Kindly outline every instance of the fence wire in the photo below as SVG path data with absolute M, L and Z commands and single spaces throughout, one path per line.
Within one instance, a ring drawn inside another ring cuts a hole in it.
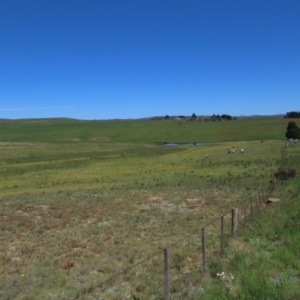
M 245 200 L 237 206 L 225 212 L 218 218 L 216 218 L 204 227 L 205 231 L 205 261 L 204 263 L 202 236 L 203 232 L 199 225 L 199 230 L 187 236 L 181 238 L 166 247 L 168 254 L 168 285 L 170 294 L 173 299 L 183 299 L 197 295 L 200 297 L 204 290 L 200 283 L 204 272 L 203 264 L 209 262 L 217 255 L 222 255 L 222 243 L 225 250 L 233 235 L 241 235 L 252 226 L 248 222 L 252 215 L 259 213 L 263 206 L 272 189 L 266 189 Z M 164 251 L 162 250 L 130 266 L 125 270 L 120 271 L 103 282 L 93 282 L 83 290 L 78 295 L 75 299 L 79 299 L 85 295 L 89 297 L 83 299 L 112 299 L 110 300 L 119 299 L 165 299 L 166 282 L 165 271 Z M 237 232 L 234 232 L 233 220 L 234 210 L 237 211 Z M 223 227 L 221 227 L 222 221 L 223 218 Z

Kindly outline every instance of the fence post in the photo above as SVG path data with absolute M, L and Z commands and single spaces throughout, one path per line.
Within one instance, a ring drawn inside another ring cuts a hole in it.
M 164 249 L 164 299 L 166 300 L 170 300 L 170 290 L 169 273 L 169 263 L 168 250 L 166 249 Z
M 262 202 L 266 202 L 266 201 L 268 197 L 268 189 L 267 187 L 264 193 L 264 200 L 263 198 L 264 201 Z
M 246 232 L 246 228 L 247 216 L 247 204 L 245 200 L 243 207 L 244 215 L 244 236 Z
M 235 236 L 237 232 L 238 226 L 238 210 L 237 208 L 233 208 L 232 211 L 232 235 Z
M 202 250 L 202 266 L 203 272 L 206 272 L 206 243 L 205 234 L 205 230 L 204 226 L 201 230 L 201 234 Z
M 263 190 L 262 192 L 257 195 L 259 195 L 259 199 L 260 205 L 262 204 L 263 194 Z
M 220 234 L 220 253 L 221 257 L 223 257 L 224 249 L 224 217 L 222 214 L 221 219 Z
M 274 178 L 272 186 L 272 193 L 273 193 L 276 187 L 277 183 L 277 179 L 275 178 Z

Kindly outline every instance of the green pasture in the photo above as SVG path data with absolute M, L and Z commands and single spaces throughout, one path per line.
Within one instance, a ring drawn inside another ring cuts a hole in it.
M 75 145 L 65 144 L 7 144 L 0 147 L 1 160 L 0 165 L 0 195 L 10 195 L 28 193 L 75 191 L 79 189 L 115 189 L 119 190 L 142 189 L 196 189 L 201 188 L 206 189 L 206 185 L 228 188 L 232 186 L 238 186 L 243 190 L 251 189 L 254 179 L 260 178 L 259 186 L 265 185 L 270 179 L 279 161 L 282 147 L 284 142 L 275 140 L 266 142 L 254 141 L 222 143 L 205 146 L 190 146 L 170 147 L 147 144 L 111 144 L 106 142 L 96 143 L 79 143 Z M 227 153 L 227 147 L 235 147 L 235 153 L 231 155 Z M 241 154 L 242 147 L 246 153 Z
M 237 120 L 217 122 L 182 121 L 182 126 L 175 120 L 137 120 L 87 121 L 68 119 L 60 119 L 7 120 L 1 120 L 0 124 L 1 138 L 0 142 L 22 142 L 59 143 L 92 142 L 135 143 L 152 143 L 175 142 L 181 143 L 198 142 L 215 142 L 280 139 L 284 138 L 286 126 L 289 120 L 282 118 L 241 118 Z
M 151 299 L 153 292 L 161 294 L 161 256 L 156 256 L 142 265 L 105 286 L 99 286 L 100 283 L 183 238 L 189 235 L 189 239 L 171 248 L 173 279 L 185 274 L 193 281 L 199 274 L 199 229 L 217 219 L 223 213 L 247 200 L 259 191 L 268 187 L 275 171 L 280 167 L 300 169 L 299 144 L 290 144 L 287 148 L 284 137 L 287 119 L 242 119 L 234 121 L 214 123 L 184 121 L 182 125 L 173 120 L 149 121 L 82 121 L 65 119 L 1 121 L 0 166 L 0 263 L 3 267 L 0 271 L 0 299 L 120 299 L 129 293 L 131 298 L 123 299 Z M 205 146 L 190 146 L 166 147 L 161 142 L 216 142 Z M 210 238 L 209 254 L 213 255 L 218 237 L 214 232 L 219 227 L 210 225 L 208 233 Z M 201 292 L 200 283 L 187 288 L 186 299 L 198 299 L 194 292 Z M 172 291 L 180 300 L 180 284 Z M 227 147 L 234 147 L 236 153 L 228 154 Z

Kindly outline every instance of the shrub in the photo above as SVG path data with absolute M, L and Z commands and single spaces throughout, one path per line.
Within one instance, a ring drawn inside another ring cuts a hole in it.
M 290 178 L 294 178 L 296 175 L 296 171 L 295 169 L 291 169 L 285 170 L 281 168 L 280 168 L 274 173 L 274 177 L 278 180 L 286 180 Z

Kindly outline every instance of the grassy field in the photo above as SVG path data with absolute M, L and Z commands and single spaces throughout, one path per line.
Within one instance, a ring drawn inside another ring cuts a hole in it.
M 207 122 L 186 122 L 181 125 L 174 121 L 82 121 L 66 119 L 1 121 L 0 167 L 1 171 L 0 190 L 0 263 L 3 267 L 0 271 L 0 299 L 161 299 L 162 266 L 160 261 L 162 257 L 156 256 L 151 260 L 120 277 L 114 282 L 99 288 L 100 283 L 181 239 L 190 236 L 188 240 L 173 248 L 171 265 L 177 277 L 182 273 L 199 275 L 199 230 L 217 218 L 224 212 L 248 199 L 261 189 L 268 187 L 275 171 L 281 166 L 297 168 L 300 164 L 299 145 L 293 144 L 286 148 L 286 154 L 283 159 L 284 143 L 283 138 L 288 119 L 244 119 L 228 122 L 211 123 Z M 215 273 L 222 263 L 211 261 L 211 277 L 203 277 L 205 281 L 189 287 L 185 299 L 198 299 L 204 285 L 206 290 L 211 290 L 206 299 L 230 299 L 235 296 L 230 290 L 215 279 Z M 164 147 L 161 142 L 177 142 L 182 143 L 204 141 L 218 143 L 203 146 Z M 222 292 L 230 298 L 213 298 L 213 290 Z M 227 154 L 227 148 L 235 146 L 235 154 Z M 233 252 L 227 256 L 227 263 L 231 264 Z M 277 192 L 288 193 L 284 185 Z M 243 155 L 240 151 L 241 147 L 246 150 Z M 236 296 L 242 293 L 236 289 Z
M 183 121 L 182 125 L 178 125 L 178 121 L 174 120 L 130 120 L 108 121 L 82 121 L 70 119 L 47 119 L 17 120 L 13 121 L 5 120 L 0 120 L 1 142 L 65 143 L 84 142 L 99 142 L 126 143 L 136 143 L 140 144 L 151 143 L 176 142 L 184 143 L 195 142 L 221 142 L 255 140 L 265 140 L 280 139 L 284 137 L 285 131 L 287 124 L 290 119 L 278 118 L 242 118 L 237 120 L 218 122 L 199 122 Z

